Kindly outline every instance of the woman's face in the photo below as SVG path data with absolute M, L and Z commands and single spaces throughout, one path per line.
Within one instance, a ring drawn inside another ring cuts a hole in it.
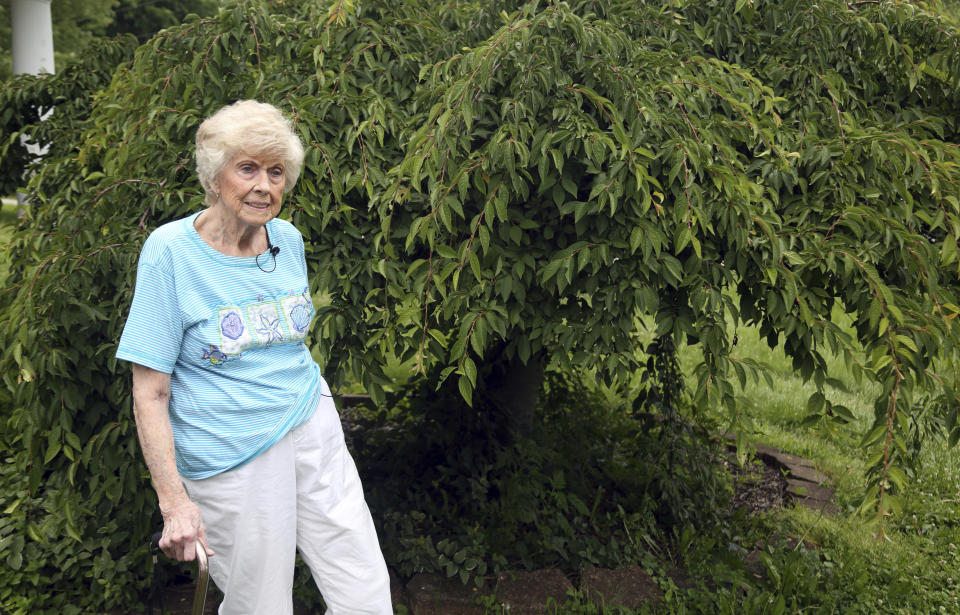
M 234 156 L 227 164 L 213 183 L 213 187 L 219 194 L 219 200 L 226 208 L 227 212 L 232 213 L 240 223 L 251 226 L 262 225 L 276 216 L 280 211 L 285 183 L 285 169 L 282 161 L 268 156 L 247 154 L 242 152 Z

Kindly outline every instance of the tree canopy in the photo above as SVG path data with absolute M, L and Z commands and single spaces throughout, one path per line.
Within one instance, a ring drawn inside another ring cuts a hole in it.
M 635 335 L 648 324 L 660 339 L 703 348 L 693 405 L 726 408 L 733 425 L 739 422 L 733 382 L 757 375 L 754 364 L 734 354 L 737 326 L 757 325 L 773 346 L 781 342 L 796 368 L 819 385 L 808 407 L 824 422 L 847 420 L 849 411 L 828 401 L 824 351 L 842 354 L 861 376 L 881 384 L 875 425 L 864 436 L 874 479 L 865 506 L 885 514 L 897 509 L 896 491 L 909 470 L 907 441 L 917 422 L 931 416 L 960 437 L 952 376 L 938 373 L 938 358 L 954 351 L 958 305 L 960 44 L 955 23 L 924 3 L 785 0 L 502 2 L 303 2 L 253 0 L 159 33 L 87 93 L 90 106 L 55 112 L 52 123 L 24 130 L 58 146 L 34 169 L 31 212 L 15 239 L 8 289 L 0 295 L 4 423 L 0 438 L 11 459 L 0 473 L 0 503 L 11 512 L 0 527 L 8 568 L 0 573 L 0 603 L 14 610 L 69 600 L 86 591 L 66 580 L 91 575 L 104 580 L 95 601 L 108 606 L 129 594 L 123 583 L 145 557 L 130 546 L 149 528 L 153 503 L 136 449 L 126 368 L 111 358 L 132 293 L 137 254 L 149 229 L 203 207 L 192 163 L 192 136 L 204 116 L 235 99 L 258 98 L 288 110 L 307 148 L 304 174 L 283 212 L 306 234 L 312 293 L 323 300 L 312 332 L 313 348 L 334 388 L 358 380 L 382 404 L 387 359 L 409 362 L 420 379 L 479 409 L 511 406 L 502 391 L 520 391 L 512 376 L 533 385 L 532 405 L 543 370 L 592 368 L 607 382 L 642 365 Z M 833 322 L 834 309 L 850 314 L 857 335 L 851 336 Z M 71 590 L 42 596 L 31 578 Z M 62 534 L 77 540 L 67 554 Z

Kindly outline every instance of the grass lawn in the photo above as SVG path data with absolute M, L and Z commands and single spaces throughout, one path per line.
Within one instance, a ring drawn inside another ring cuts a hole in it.
M 768 543 L 761 558 L 764 568 L 763 579 L 748 573 L 709 537 L 693 539 L 685 564 L 699 577 L 719 580 L 716 587 L 703 587 L 670 595 L 654 613 L 823 613 L 960 614 L 960 454 L 940 439 L 927 442 L 917 472 L 902 495 L 904 513 L 884 520 L 881 533 L 874 514 L 863 515 L 857 510 L 865 491 L 865 458 L 858 444 L 873 419 L 873 403 L 881 388 L 872 382 L 856 382 L 848 365 L 838 357 L 827 356 L 829 375 L 843 385 L 826 390 L 829 401 L 847 406 L 856 417 L 854 423 L 830 429 L 805 425 L 807 399 L 817 388 L 797 375 L 780 347 L 771 349 L 753 328 L 741 327 L 735 356 L 766 364 L 772 377 L 773 387 L 763 378 L 739 390 L 741 410 L 755 428 L 749 439 L 755 444 L 766 444 L 813 461 L 828 476 L 841 512 L 829 517 L 801 507 L 779 510 L 730 529 L 728 534 L 744 538 L 738 545 L 748 545 L 755 536 L 790 537 L 794 540 Z M 697 347 L 681 350 L 681 367 L 688 376 L 701 358 Z M 618 613 L 586 606 L 569 607 L 556 613 Z M 600 389 L 609 404 L 622 403 L 623 391 Z M 715 414 L 704 417 L 721 431 L 727 423 L 727 417 Z M 849 318 L 838 311 L 833 320 L 842 326 Z
M 789 613 L 959 613 L 960 546 L 960 456 L 943 441 L 929 441 L 918 472 L 903 495 L 904 515 L 885 520 L 883 537 L 879 539 L 874 518 L 861 516 L 856 509 L 865 489 L 865 461 L 857 444 L 873 418 L 873 402 L 880 389 L 873 383 L 856 383 L 844 361 L 828 356 L 830 375 L 844 384 L 844 390 L 830 389 L 826 395 L 832 402 L 846 405 L 858 417 L 854 423 L 835 430 L 802 425 L 808 398 L 816 387 L 797 376 L 780 348 L 770 349 L 753 329 L 742 329 L 736 355 L 766 363 L 773 372 L 774 387 L 762 380 L 742 389 L 743 409 L 757 428 L 751 439 L 812 460 L 830 477 L 841 513 L 829 518 L 801 508 L 780 511 L 765 518 L 763 522 L 778 533 L 795 536 L 812 554 L 798 570 L 818 576 L 817 589 L 803 598 L 802 583 L 786 584 L 782 569 L 773 571 L 770 588 L 774 602 L 768 608 L 738 608 L 738 612 Z M 694 350 L 686 350 L 681 361 L 687 371 L 698 359 Z M 834 322 L 843 322 L 844 314 L 836 314 Z M 780 598 L 785 599 L 785 610 L 779 610 Z

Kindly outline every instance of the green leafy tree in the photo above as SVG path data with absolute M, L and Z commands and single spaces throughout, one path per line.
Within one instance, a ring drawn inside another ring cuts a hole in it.
M 189 14 L 209 16 L 217 11 L 218 1 L 183 2 L 178 0 L 158 0 L 144 6 L 131 0 L 101 0 L 81 3 L 56 0 L 51 7 L 54 31 L 55 59 L 58 72 L 69 71 L 69 77 L 55 80 L 50 84 L 43 80 L 32 81 L 28 78 L 6 84 L 10 91 L 0 117 L 0 149 L 7 149 L 0 157 L 0 194 L 12 194 L 24 184 L 24 170 L 33 156 L 18 142 L 9 141 L 9 135 L 35 123 L 40 109 L 47 111 L 65 105 L 77 108 L 57 110 L 73 120 L 86 117 L 92 95 L 104 85 L 120 61 L 128 58 L 109 53 L 100 58 L 103 38 L 131 34 L 143 41 L 162 29 L 175 25 Z M 0 3 L 0 81 L 10 79 L 12 71 L 9 4 L 7 0 Z M 42 140 L 42 145 L 49 147 L 53 141 L 43 129 L 44 136 L 34 135 Z M 112 66 L 105 60 L 115 61 Z
M 313 296 L 325 298 L 311 338 L 334 386 L 359 380 L 378 403 L 385 400 L 384 360 L 403 360 L 442 403 L 434 418 L 455 417 L 473 438 L 509 439 L 530 425 L 545 370 L 593 369 L 608 383 L 641 366 L 634 335 L 642 321 L 653 325 L 664 365 L 677 345 L 698 344 L 704 350 L 691 403 L 723 408 L 742 431 L 732 383 L 755 374 L 751 363 L 733 356 L 736 325 L 756 324 L 772 344 L 781 343 L 799 371 L 819 385 L 809 408 L 826 425 L 850 414 L 828 400 L 824 348 L 844 355 L 859 374 L 882 384 L 875 424 L 865 436 L 873 485 L 865 507 L 886 514 L 897 509 L 896 488 L 907 479 L 911 421 L 931 413 L 957 436 L 956 399 L 935 359 L 954 350 L 958 296 L 960 48 L 955 25 L 921 4 L 742 0 L 664 3 L 623 0 L 563 3 L 291 2 L 252 1 L 160 33 L 117 70 L 58 152 L 39 165 L 29 187 L 35 204 L 14 243 L 14 264 L 0 302 L 4 420 L 0 443 L 11 453 L 0 473 L 0 505 L 10 512 L 0 523 L 0 605 L 13 612 L 58 609 L 85 590 L 69 580 L 95 577 L 101 590 L 85 598 L 103 608 L 131 598 L 129 580 L 146 566 L 140 542 L 156 512 L 135 442 L 126 369 L 111 358 L 130 301 L 137 252 L 150 228 L 203 207 L 190 147 L 197 124 L 217 107 L 242 97 L 266 100 L 289 110 L 308 149 L 303 178 L 283 211 L 307 234 Z M 835 306 L 852 315 L 855 338 L 830 319 Z M 940 391 L 937 403 L 922 403 L 927 391 Z
M 115 36 L 121 34 L 132 34 L 142 41 L 148 39 L 161 30 L 181 23 L 186 15 L 210 16 L 216 13 L 219 4 L 219 0 L 165 0 L 146 2 L 135 0 L 119 0 L 113 15 L 113 21 L 106 29 L 106 36 Z
M 96 0 L 81 2 L 69 0 L 52 0 L 50 9 L 52 21 L 56 70 L 60 70 L 80 56 L 94 40 L 105 35 L 107 28 L 113 21 L 118 0 Z
M 51 5 L 56 71 L 62 70 L 83 56 L 96 39 L 124 34 L 132 34 L 142 41 L 164 28 L 177 25 L 189 14 L 209 16 L 215 13 L 219 4 L 218 0 L 187 1 L 183 0 L 152 0 L 146 3 L 133 0 L 87 0 L 80 2 L 69 0 L 53 0 Z M 0 82 L 12 76 L 10 0 L 1 0 L 0 5 Z
M 24 172 L 34 159 L 34 155 L 27 151 L 18 137 L 24 126 L 30 126 L 29 133 L 31 140 L 43 150 L 46 158 L 61 158 L 75 149 L 74 139 L 79 135 L 83 125 L 88 120 L 93 103 L 93 94 L 108 84 L 117 65 L 132 58 L 135 45 L 133 37 L 127 36 L 114 39 L 96 39 L 88 50 L 90 61 L 82 63 L 74 63 L 55 75 L 17 75 L 8 80 L 4 85 L 2 110 L 0 114 L 0 194 L 12 194 L 25 183 Z M 49 123 L 40 122 L 40 111 L 46 112 L 53 111 L 57 116 L 56 120 Z

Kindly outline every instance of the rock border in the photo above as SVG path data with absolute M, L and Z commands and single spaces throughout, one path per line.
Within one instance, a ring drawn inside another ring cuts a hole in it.
M 828 476 L 819 470 L 813 462 L 779 450 L 771 446 L 765 445 L 754 445 L 758 457 L 768 464 L 782 467 L 786 473 L 787 483 L 787 492 L 794 504 L 831 515 L 839 514 L 839 508 L 834 501 L 835 490 L 829 486 L 830 480 Z
M 831 515 L 839 514 L 839 508 L 834 501 L 835 490 L 830 486 L 830 479 L 826 474 L 819 470 L 814 462 L 780 450 L 772 446 L 760 444 L 752 444 L 758 458 L 767 465 L 778 468 L 784 473 L 787 484 L 786 493 L 793 504 Z M 735 443 L 736 435 L 724 432 L 721 437 L 729 443 Z

